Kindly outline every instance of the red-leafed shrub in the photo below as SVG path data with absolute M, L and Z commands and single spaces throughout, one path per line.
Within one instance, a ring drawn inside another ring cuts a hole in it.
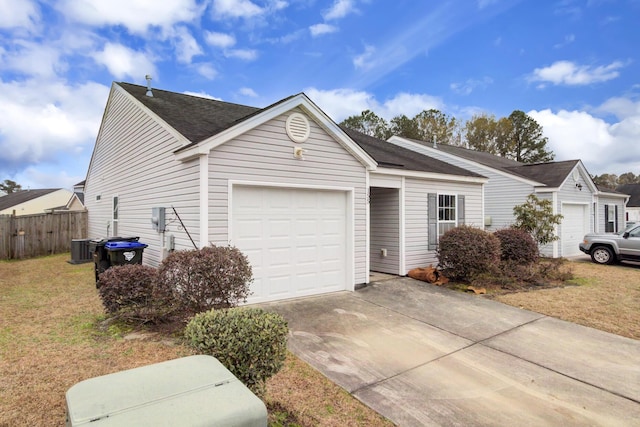
M 106 311 L 110 314 L 115 315 L 124 320 L 131 320 L 145 322 L 156 322 L 162 320 L 170 311 L 169 304 L 171 300 L 171 292 L 159 283 L 157 269 L 139 264 L 127 264 L 129 265 L 113 266 L 99 275 L 99 294 Z
M 529 264 L 538 261 L 539 253 L 538 245 L 530 234 L 522 229 L 510 228 L 497 230 L 494 234 L 500 241 L 501 255 L 501 261 L 513 261 L 517 263 Z
M 211 246 L 196 250 L 189 250 L 173 252 L 163 261 L 159 269 L 159 279 L 164 288 L 173 288 L 176 303 L 184 316 L 213 309 L 233 307 L 246 300 L 250 293 L 250 284 L 252 280 L 252 270 L 247 258 L 239 249 L 231 246 Z
M 471 226 L 459 226 L 448 231 L 440 237 L 438 249 L 439 264 L 448 278 L 463 281 L 471 281 L 475 275 L 495 272 L 500 262 L 500 241 L 492 234 Z

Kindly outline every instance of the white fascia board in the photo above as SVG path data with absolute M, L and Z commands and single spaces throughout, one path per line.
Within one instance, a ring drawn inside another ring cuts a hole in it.
M 319 125 L 333 136 L 341 145 L 370 170 L 376 169 L 377 163 L 367 153 L 354 142 L 327 116 L 303 94 L 299 94 L 251 117 L 234 126 L 223 131 L 191 147 L 177 151 L 175 155 L 177 160 L 186 161 L 203 154 L 207 154 L 212 150 L 260 125 L 281 115 L 297 107 L 301 108 L 317 121 Z
M 539 186 L 544 184 L 506 172 L 485 165 L 462 157 L 423 145 L 402 137 L 397 136 L 393 136 L 387 140 L 388 142 L 396 144 L 396 141 L 402 141 L 408 144 L 412 147 L 411 150 L 424 155 L 429 155 L 421 153 L 421 151 L 428 153 L 439 153 L 449 158 L 458 160 L 464 163 L 469 164 L 500 175 L 505 176 L 532 186 Z
M 472 177 L 426 172 L 408 170 L 390 169 L 378 167 L 375 171 L 376 174 L 406 177 L 443 181 L 467 183 L 480 184 L 485 184 L 490 179 L 482 177 Z
M 552 193 L 560 191 L 560 187 L 535 187 L 534 190 L 535 193 Z
M 162 128 L 168 132 L 175 138 L 184 145 L 192 144 L 190 140 L 189 140 L 155 113 L 134 97 L 130 94 L 124 89 L 116 83 L 114 83 L 114 88 L 124 95 L 147 114 L 153 118 L 156 122 L 160 124 Z

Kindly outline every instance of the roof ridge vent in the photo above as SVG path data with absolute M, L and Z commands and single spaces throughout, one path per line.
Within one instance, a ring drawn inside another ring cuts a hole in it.
M 289 137 L 293 142 L 297 143 L 301 143 L 306 142 L 310 135 L 310 125 L 307 117 L 302 114 L 298 113 L 293 113 L 287 118 L 285 126 L 286 132 Z
M 151 97 L 153 97 L 153 93 L 151 87 L 151 82 L 152 78 L 151 75 L 147 74 L 145 77 L 145 78 L 147 82 L 147 89 L 146 96 Z

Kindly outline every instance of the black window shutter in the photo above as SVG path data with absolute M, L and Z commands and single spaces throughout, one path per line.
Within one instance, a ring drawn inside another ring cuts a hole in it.
M 616 203 L 615 208 L 615 229 L 613 230 L 614 232 L 618 232 L 619 228 L 618 223 L 618 206 Z
M 605 228 L 605 232 L 609 232 L 611 231 L 609 228 L 608 210 L 608 206 L 606 203 L 604 206 L 604 216 Z
M 458 198 L 458 213 L 457 211 L 458 217 L 458 225 L 464 225 L 465 223 L 465 196 L 463 195 L 459 195 Z
M 433 193 L 428 193 L 428 219 L 427 217 L 428 225 L 428 250 L 435 250 L 437 246 L 438 229 L 437 224 L 438 213 L 437 208 L 437 194 Z

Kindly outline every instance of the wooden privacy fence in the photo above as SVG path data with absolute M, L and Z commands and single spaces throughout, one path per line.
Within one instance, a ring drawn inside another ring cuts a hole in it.
M 5 215 L 0 215 L 0 259 L 20 259 L 70 251 L 71 239 L 82 239 L 87 237 L 87 211 L 64 211 L 51 213 L 21 216 Z

